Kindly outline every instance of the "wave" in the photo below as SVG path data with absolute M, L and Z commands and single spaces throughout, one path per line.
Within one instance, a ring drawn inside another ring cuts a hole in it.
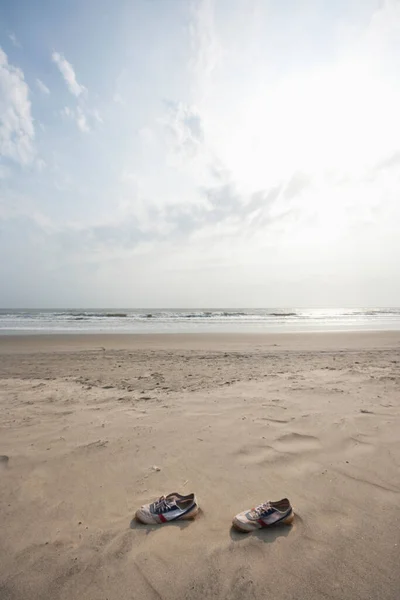
M 397 310 L 390 309 L 386 310 L 376 310 L 366 311 L 362 313 L 361 314 L 369 316 L 388 315 L 400 315 L 400 310 Z
M 351 312 L 347 312 L 339 313 L 338 316 L 382 316 L 386 315 L 391 316 L 400 316 L 400 309 L 392 308 L 386 309 L 374 309 L 356 310 Z
M 20 310 L 0 309 L 0 322 L 6 323 L 11 321 L 27 323 L 31 321 L 47 324 L 54 322 L 61 323 L 84 321 L 93 323 L 109 320 L 111 326 L 118 326 L 118 320 L 124 320 L 128 323 L 149 321 L 170 323 L 177 322 L 192 321 L 216 323 L 220 322 L 231 323 L 249 322 L 253 324 L 257 322 L 271 324 L 302 322 L 334 323 L 338 322 L 363 321 L 374 323 L 379 322 L 392 322 L 400 317 L 400 308 L 386 308 L 324 309 L 273 309 L 211 310 L 160 309 L 149 312 L 142 310 L 129 310 L 125 311 L 72 309 L 60 310 Z
M 128 317 L 128 313 L 89 313 L 86 312 L 82 313 L 63 313 L 55 316 L 72 316 L 75 320 L 93 318 L 124 318 Z
M 181 318 L 193 319 L 194 318 L 214 318 L 223 317 L 227 318 L 232 317 L 237 317 L 252 316 L 253 313 L 249 312 L 229 312 L 225 311 L 221 312 L 220 311 L 216 312 L 204 311 L 205 312 L 193 313 L 178 313 L 170 316 Z M 258 313 L 254 313 L 255 316 Z

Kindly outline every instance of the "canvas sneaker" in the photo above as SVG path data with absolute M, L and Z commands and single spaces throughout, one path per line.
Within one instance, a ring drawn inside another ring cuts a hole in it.
M 141 522 L 147 524 L 160 524 L 176 520 L 193 519 L 198 514 L 199 508 L 195 494 L 191 494 L 184 496 L 174 492 L 162 497 L 152 503 L 144 505 L 136 512 L 136 519 Z
M 287 498 L 275 502 L 268 501 L 254 508 L 240 513 L 235 516 L 232 523 L 235 528 L 241 531 L 248 532 L 258 529 L 281 523 L 287 525 L 291 525 L 294 518 L 293 508 Z

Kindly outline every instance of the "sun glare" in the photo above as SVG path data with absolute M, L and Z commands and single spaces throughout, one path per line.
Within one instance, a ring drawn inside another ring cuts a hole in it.
M 390 148 L 395 149 L 398 132 L 396 116 L 396 97 L 387 87 L 383 80 L 378 88 L 375 77 L 364 72 L 354 64 L 314 73 L 297 75 L 286 79 L 272 86 L 242 90 L 238 101 L 231 103 L 230 122 L 235 125 L 227 131 L 221 127 L 218 135 L 214 137 L 218 152 L 243 189 L 247 191 L 261 189 L 288 179 L 297 171 L 315 177 L 334 171 L 347 175 L 355 175 L 383 158 Z

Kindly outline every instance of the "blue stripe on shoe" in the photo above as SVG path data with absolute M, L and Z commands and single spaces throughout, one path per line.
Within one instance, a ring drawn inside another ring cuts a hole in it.
M 270 524 L 266 523 L 263 524 L 262 527 L 270 527 L 274 525 L 279 523 L 286 518 L 293 512 L 293 511 L 292 507 L 291 509 L 287 511 L 284 515 L 277 520 Z M 262 518 L 257 521 L 261 524 L 263 518 Z M 276 509 L 274 509 L 274 512 L 280 512 Z
M 196 505 L 195 502 L 194 504 L 190 506 L 190 507 L 180 514 L 167 521 L 171 522 L 180 518 L 186 514 L 193 510 L 193 509 Z

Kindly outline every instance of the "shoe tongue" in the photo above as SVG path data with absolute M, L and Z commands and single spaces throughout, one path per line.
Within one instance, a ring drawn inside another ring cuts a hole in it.
M 172 494 L 165 497 L 166 506 L 168 507 L 172 506 L 176 506 L 176 501 L 177 501 L 176 497 Z
M 178 498 L 173 494 L 174 493 L 170 494 L 165 498 L 168 505 L 171 505 L 176 506 L 177 504 Z

